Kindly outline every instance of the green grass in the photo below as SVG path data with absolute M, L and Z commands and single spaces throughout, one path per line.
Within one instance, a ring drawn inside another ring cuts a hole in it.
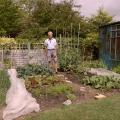
M 30 116 L 24 120 L 120 120 L 120 96 L 115 96 L 113 97 L 101 100 L 96 101 L 92 101 L 88 103 L 85 103 L 77 105 L 73 105 L 68 107 L 64 107 L 57 109 L 47 111 L 39 113 L 40 114 L 35 114 L 35 115 L 30 117 Z
M 9 84 L 9 79 L 7 75 L 7 72 L 3 71 L 0 71 L 0 107 L 5 103 L 5 99 L 7 90 L 9 88 L 10 82 Z

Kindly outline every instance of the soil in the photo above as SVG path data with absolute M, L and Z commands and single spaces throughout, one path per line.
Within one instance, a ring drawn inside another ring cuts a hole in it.
M 89 86 L 86 86 L 82 85 L 75 74 L 70 72 L 68 73 L 62 73 L 62 72 L 58 74 L 59 76 L 64 77 L 64 78 L 68 84 L 70 84 L 73 88 L 75 92 L 76 98 L 77 96 L 76 100 L 72 101 L 72 103 L 76 104 L 86 102 L 91 100 L 95 100 L 94 96 L 98 93 L 103 94 L 108 97 L 113 95 L 118 94 L 120 93 L 120 90 L 103 91 L 102 91 L 94 89 Z M 43 111 L 58 107 L 63 106 L 63 104 L 62 103 L 68 99 L 64 96 L 66 95 L 62 95 L 55 97 L 51 96 L 47 96 L 44 98 L 39 99 L 37 100 L 40 105 L 41 110 Z M 0 111 L 0 119 L 2 115 L 2 108 Z M 17 119 L 18 120 L 22 120 L 23 118 L 24 117 Z
M 108 97 L 113 95 L 118 94 L 120 93 L 120 90 L 103 91 L 97 90 L 93 88 L 89 87 L 91 86 L 86 86 L 80 83 L 80 81 L 77 76 L 78 75 L 73 74 L 75 73 L 69 72 L 64 73 L 66 72 L 63 73 L 61 72 L 57 75 L 63 77 L 66 81 L 66 83 L 67 81 L 69 85 L 70 84 L 74 90 L 74 94 L 76 95 L 76 100 L 72 101 L 72 103 L 76 104 L 86 102 L 91 100 L 95 100 L 94 96 L 98 93 L 102 94 Z M 57 107 L 62 106 L 63 102 L 67 100 L 66 96 L 64 95 L 60 95 L 58 96 L 47 96 L 44 98 L 39 99 L 37 100 L 40 105 L 42 111 Z M 82 92 L 81 88 L 84 89 Z M 81 77 L 82 79 L 82 76 Z

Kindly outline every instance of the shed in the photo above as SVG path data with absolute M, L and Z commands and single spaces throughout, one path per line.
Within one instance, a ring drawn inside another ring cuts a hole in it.
M 120 62 L 120 21 L 112 23 L 111 23 L 100 27 L 100 38 L 101 46 L 100 55 L 103 60 L 108 67 L 110 69 L 119 64 Z

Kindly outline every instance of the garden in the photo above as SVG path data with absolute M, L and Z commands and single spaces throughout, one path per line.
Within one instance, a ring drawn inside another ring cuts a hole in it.
M 14 97 L 14 93 L 17 92 L 17 88 L 21 87 L 25 92 L 24 99 L 18 104 L 19 108 L 23 107 L 24 108 L 20 111 L 21 115 L 23 110 L 28 107 L 29 114 L 25 114 L 22 116 L 17 115 L 16 120 L 119 120 L 120 116 L 119 112 L 120 108 L 120 95 L 119 97 L 120 89 L 120 66 L 119 61 L 115 62 L 118 64 L 112 65 L 106 62 L 106 58 L 112 57 L 117 58 L 118 51 L 112 47 L 110 48 L 104 48 L 104 46 L 108 46 L 103 42 L 103 35 L 106 39 L 111 36 L 111 35 L 104 31 L 107 29 L 102 31 L 102 37 L 100 32 L 100 26 L 108 24 L 114 21 L 112 16 L 103 9 L 105 8 L 99 8 L 97 12 L 90 17 L 88 17 L 81 15 L 80 6 L 77 6 L 76 9 L 73 9 L 75 6 L 73 1 L 68 1 L 64 0 L 57 4 L 54 0 L 18 0 L 20 1 L 12 0 L 0 0 L 0 119 L 4 118 L 3 117 L 3 111 L 6 110 L 6 103 L 10 101 Z M 47 59 L 45 55 L 45 50 L 44 41 L 47 37 L 48 31 L 52 31 L 53 35 L 56 39 L 58 44 L 57 54 L 58 62 L 58 72 L 56 75 L 53 69 L 49 67 Z M 16 84 L 14 84 L 15 89 L 13 92 L 11 99 L 7 99 L 11 90 L 11 86 L 16 79 Z M 40 111 L 31 110 L 31 108 L 36 106 L 30 106 L 30 102 L 35 103 L 40 107 Z M 20 93 L 14 100 L 13 106 L 17 104 L 18 97 L 23 92 L 18 92 Z M 113 56 L 104 56 L 104 52 L 107 53 L 109 49 L 112 55 Z M 23 103 L 25 103 L 30 97 L 32 101 L 29 101 L 27 105 Z M 9 73 L 9 70 L 16 72 L 16 74 Z M 116 61 L 115 59 L 111 59 L 112 62 Z M 17 86 L 17 82 L 22 84 Z M 10 111 L 14 110 L 14 106 Z M 112 31 L 112 36 L 115 33 Z M 33 111 L 37 112 L 39 113 L 34 113 Z M 14 115 L 11 112 L 10 115 Z M 10 103 L 10 107 L 12 106 Z
M 61 120 L 64 112 L 69 115 L 72 109 L 73 111 L 73 115 L 71 112 L 71 120 L 74 118 L 77 120 L 81 115 L 81 119 L 86 119 L 88 118 L 83 118 L 83 112 L 80 108 L 80 111 L 76 111 L 75 109 L 79 109 L 79 107 L 83 107 L 81 108 L 85 110 L 93 109 L 93 111 L 95 114 L 94 107 L 98 106 L 102 110 L 103 108 L 99 106 L 101 105 L 107 105 L 107 101 L 114 109 L 115 106 L 112 106 L 113 102 L 119 99 L 120 81 L 119 74 L 120 72 L 119 65 L 112 70 L 113 72 L 117 74 L 118 75 L 106 75 L 104 76 L 90 73 L 89 70 L 92 69 L 100 69 L 98 68 L 105 70 L 108 68 L 107 67 L 101 59 L 99 60 L 92 60 L 93 56 L 88 57 L 88 54 L 80 54 L 81 49 L 79 49 L 75 47 L 64 45 L 66 46 L 62 45 L 58 54 L 59 62 L 58 74 L 54 74 L 53 70 L 45 65 L 33 64 L 27 64 L 23 66 L 19 66 L 16 68 L 17 72 L 17 77 L 24 80 L 26 89 L 28 90 L 37 101 L 40 106 L 40 109 L 44 112 L 40 112 L 40 116 L 39 114 L 32 114 L 29 116 L 24 116 L 20 119 L 32 120 L 37 119 L 42 119 L 40 120 L 48 119 L 50 116 L 50 119 L 56 119 L 58 116 L 60 120 Z M 6 92 L 10 86 L 9 76 L 7 74 L 7 69 L 11 67 L 14 64 L 9 61 L 8 63 L 4 62 L 4 68 L 0 73 L 1 77 L 1 81 L 0 86 L 1 84 L 0 95 L 1 95 L 0 104 L 1 108 L 3 109 L 5 105 Z M 104 97 L 108 97 L 107 99 L 100 101 L 96 101 L 96 96 L 100 96 L 98 95 L 104 95 Z M 92 117 L 92 115 L 90 115 L 91 119 L 96 119 L 97 116 Z M 74 112 L 81 113 L 75 116 L 74 117 Z M 71 104 L 73 105 L 67 108 L 64 106 L 68 106 Z M 106 112 L 110 109 L 109 108 L 105 108 Z M 64 116 L 63 116 L 65 120 L 69 118 Z M 52 114 L 56 114 L 53 118 Z M 75 105 L 77 104 L 81 104 L 79 106 Z M 100 112 L 98 111 L 95 113 L 97 114 Z M 107 119 L 105 115 L 103 118 Z

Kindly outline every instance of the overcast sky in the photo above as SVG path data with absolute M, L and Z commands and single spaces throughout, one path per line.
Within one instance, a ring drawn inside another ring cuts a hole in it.
M 82 15 L 89 17 L 90 16 L 96 13 L 96 11 L 100 8 L 98 7 L 102 7 L 107 11 L 108 11 L 110 15 L 114 16 L 114 19 L 119 20 L 120 20 L 120 0 L 74 0 L 74 4 L 76 5 L 80 5 L 78 4 L 82 5 L 81 9 L 80 10 Z M 59 2 L 60 1 L 62 0 L 55 0 Z

